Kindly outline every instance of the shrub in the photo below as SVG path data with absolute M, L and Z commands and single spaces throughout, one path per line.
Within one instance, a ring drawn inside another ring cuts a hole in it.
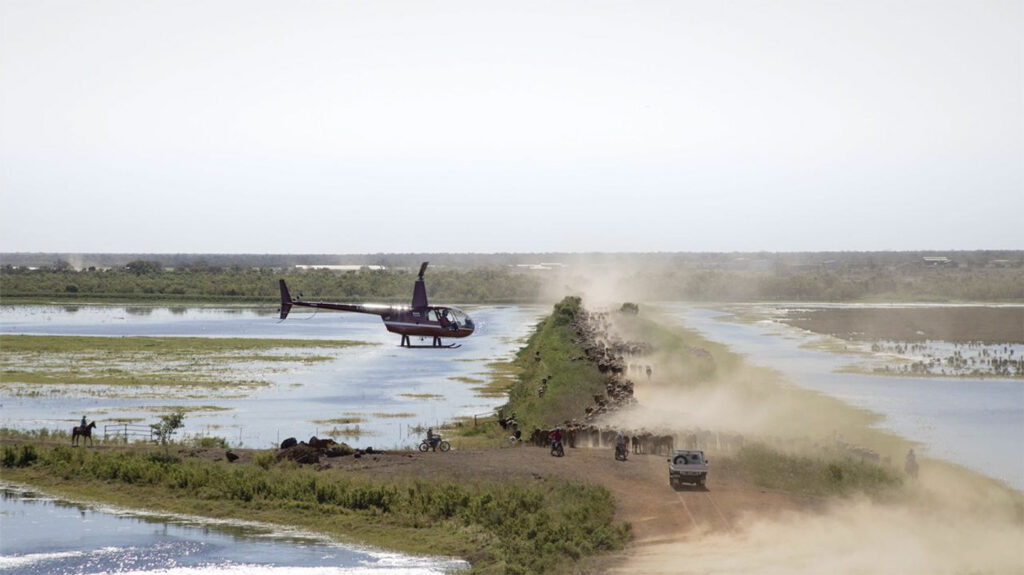
M 0 458 L 3 467 L 26 467 L 38 460 L 39 456 L 34 446 L 30 445 L 21 445 L 20 447 L 10 446 L 4 446 L 3 450 L 3 454 Z
M 228 443 L 226 439 L 221 437 L 212 437 L 208 436 L 206 437 L 202 437 L 194 438 L 192 442 L 192 446 L 199 448 L 220 448 L 224 449 L 228 448 Z
M 255 454 L 252 459 L 253 463 L 263 469 L 268 470 L 275 461 L 275 456 L 273 452 L 261 452 Z

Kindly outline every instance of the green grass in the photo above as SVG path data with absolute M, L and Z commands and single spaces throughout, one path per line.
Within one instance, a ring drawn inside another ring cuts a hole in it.
M 196 354 L 209 355 L 247 353 L 269 350 L 323 348 L 342 348 L 357 345 L 371 345 L 364 342 L 348 340 L 310 340 L 231 338 L 171 337 L 146 337 L 142 336 L 122 337 L 66 336 L 0 335 L 0 348 L 5 353 L 68 353 L 93 355 L 150 352 L 163 356 Z
M 265 385 L 264 380 L 246 379 L 246 370 L 237 368 L 238 364 L 273 363 L 283 366 L 290 363 L 306 363 L 333 359 L 332 355 L 316 354 L 312 350 L 339 349 L 365 343 L 346 340 L 306 340 L 178 337 L 103 337 L 0 335 L 0 372 L 4 384 L 177 387 L 182 386 L 221 387 L 247 387 Z
M 519 379 L 510 389 L 506 413 L 515 413 L 522 429 L 560 424 L 567 420 L 581 418 L 587 406 L 593 405 L 593 395 L 604 395 L 606 381 L 593 362 L 577 358 L 584 355 L 582 348 L 573 340 L 578 337 L 572 323 L 582 311 L 582 301 L 576 297 L 567 297 L 555 306 L 552 314 L 539 323 L 537 329 L 518 354 L 514 363 Z M 544 396 L 540 397 L 539 391 L 544 377 L 550 377 Z
M 210 412 L 220 412 L 233 410 L 233 408 L 211 405 L 187 406 L 163 405 L 151 405 L 137 408 L 146 411 L 165 414 L 178 412 L 183 413 Z
M 289 463 L 275 464 L 258 454 L 253 465 L 228 464 L 200 458 L 169 456 L 159 449 L 89 450 L 24 442 L 17 445 L 5 442 L 1 458 L 4 480 L 27 483 L 68 496 L 92 498 L 130 506 L 144 500 L 153 509 L 223 518 L 240 518 L 301 526 L 342 538 L 408 552 L 461 556 L 471 561 L 473 573 L 541 574 L 566 572 L 577 559 L 622 547 L 629 536 L 629 526 L 613 522 L 614 502 L 605 488 L 562 481 L 528 482 L 423 480 L 398 475 L 370 478 L 334 470 L 318 471 Z
M 449 380 L 454 381 L 471 384 L 479 384 L 487 382 L 482 379 L 469 377 L 465 376 L 453 376 L 448 378 Z
M 431 393 L 403 393 L 398 396 L 407 398 L 416 399 L 431 400 L 442 399 L 445 397 L 443 395 Z
M 823 454 L 818 457 L 786 454 L 760 444 L 752 444 L 740 449 L 733 461 L 759 486 L 812 496 L 841 496 L 856 492 L 878 494 L 902 484 L 902 478 L 897 471 L 881 464 L 851 456 Z
M 324 419 L 312 420 L 312 423 L 322 425 L 348 425 L 361 423 L 365 422 L 365 418 L 352 416 L 350 417 L 344 417 L 328 419 Z

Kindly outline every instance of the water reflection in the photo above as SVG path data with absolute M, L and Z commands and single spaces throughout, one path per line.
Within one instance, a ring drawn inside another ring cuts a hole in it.
M 80 504 L 64 502 L 0 483 L 0 573 L 37 574 L 147 573 L 293 573 L 298 571 L 317 574 L 342 573 L 433 575 L 467 567 L 464 561 L 414 557 L 342 546 L 311 534 L 302 534 L 253 523 L 208 522 L 195 518 L 160 516 L 115 509 L 99 509 Z
M 222 389 L 190 389 L 185 392 L 172 386 L 146 386 L 58 385 L 26 387 L 6 384 L 0 391 L 0 427 L 64 429 L 84 413 L 102 426 L 114 420 L 134 419 L 145 425 L 158 422 L 151 407 L 166 404 L 189 409 L 182 432 L 191 436 L 210 429 L 234 446 L 264 448 L 278 445 L 287 437 L 307 438 L 331 430 L 336 426 L 316 421 L 358 416 L 366 418 L 351 441 L 383 448 L 410 446 L 420 441 L 412 429 L 417 425 L 436 426 L 455 417 L 487 413 L 504 401 L 501 397 L 480 397 L 468 381 L 486 380 L 489 362 L 511 358 L 540 315 L 547 311 L 545 307 L 499 306 L 472 309 L 478 330 L 457 350 L 407 350 L 398 348 L 398 336 L 387 332 L 378 317 L 356 314 L 320 313 L 279 321 L 272 309 L 168 308 L 146 308 L 148 315 L 132 315 L 130 306 L 83 306 L 76 314 L 67 314 L 58 306 L 0 306 L 0 333 L 57 335 L 263 338 L 302 339 L 349 339 L 377 345 L 314 351 L 326 361 L 304 362 L 243 361 L 220 364 L 239 380 L 267 382 L 264 386 L 237 385 Z M 375 416 L 375 414 L 410 414 L 405 418 Z

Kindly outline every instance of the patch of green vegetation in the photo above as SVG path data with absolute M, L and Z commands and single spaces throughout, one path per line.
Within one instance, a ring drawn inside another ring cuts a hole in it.
M 423 399 L 427 400 L 438 399 L 442 399 L 445 397 L 443 395 L 430 393 L 404 393 L 399 395 L 399 397 L 404 397 L 414 399 Z
M 313 420 L 312 423 L 320 425 L 345 425 L 356 424 L 365 422 L 365 418 L 351 416 L 349 417 L 345 417 L 326 419 Z
M 407 412 L 388 413 L 377 412 L 370 414 L 374 417 L 379 418 L 410 418 L 415 417 L 416 414 Z
M 229 447 L 227 440 L 222 437 L 205 436 L 203 437 L 199 437 L 193 438 L 190 442 L 193 447 L 202 448 L 211 448 L 225 449 Z
M 760 444 L 753 444 L 741 448 L 734 459 L 758 486 L 815 496 L 837 496 L 860 492 L 871 494 L 878 494 L 902 484 L 902 478 L 896 471 L 881 464 L 852 456 L 825 455 L 814 457 L 786 454 Z
M 7 335 L 0 335 L 0 347 L 5 355 L 13 353 L 65 353 L 99 355 L 108 354 L 112 356 L 127 353 L 153 352 L 163 356 L 196 354 L 201 356 L 280 349 L 341 348 L 362 345 L 374 345 L 369 343 L 350 340 L 315 340 L 183 337 L 150 337 L 142 336 L 120 337 L 8 335 Z
M 450 380 L 465 383 L 474 384 L 485 383 L 485 380 L 481 379 L 464 376 L 454 376 L 447 378 Z
M 847 354 L 868 357 L 872 356 L 870 352 L 848 341 L 833 337 L 819 337 L 805 342 L 800 345 L 800 349 L 805 349 L 819 351 L 836 354 Z
M 318 471 L 288 462 L 277 464 L 264 454 L 255 454 L 251 466 L 177 455 L 142 448 L 91 450 L 24 443 L 4 446 L 0 456 L 5 478 L 66 496 L 93 499 L 130 506 L 144 500 L 151 509 L 221 518 L 239 518 L 298 526 L 346 539 L 408 552 L 462 556 L 472 563 L 471 573 L 555 574 L 569 571 L 574 560 L 622 547 L 630 536 L 629 526 L 613 522 L 614 503 L 609 492 L 599 486 L 561 481 L 526 482 L 429 480 L 397 475 L 368 478 L 337 470 Z
M 451 430 L 447 431 L 448 438 L 456 449 L 495 449 L 509 446 L 508 439 L 510 432 L 504 430 L 498 425 L 497 415 L 486 417 L 465 417 L 457 419 L 457 423 Z
M 343 427 L 334 427 L 324 431 L 320 431 L 320 434 L 332 438 L 349 437 L 359 438 L 360 437 L 376 435 L 376 432 L 369 430 L 360 428 L 360 425 L 356 424 L 351 426 L 347 425 Z
M 477 395 L 481 397 L 491 398 L 502 397 L 506 395 L 509 391 L 519 380 L 520 369 L 514 362 L 491 362 L 487 364 L 488 371 L 485 375 L 487 379 L 483 385 L 479 385 L 472 388 Z
M 554 306 L 553 313 L 539 323 L 536 330 L 514 359 L 514 368 L 519 378 L 509 391 L 509 402 L 505 407 L 506 413 L 515 413 L 521 428 L 546 427 L 576 418 L 580 418 L 586 407 L 593 404 L 593 396 L 605 394 L 605 378 L 593 363 L 584 359 L 584 351 L 576 341 L 579 336 L 572 324 L 583 311 L 581 298 L 567 297 Z M 543 378 L 549 378 L 542 398 L 540 393 Z
M 184 413 L 207 412 L 219 412 L 232 410 L 233 408 L 224 407 L 212 405 L 188 406 L 172 405 L 161 405 L 159 406 L 141 406 L 136 409 L 158 413 Z
M 330 360 L 333 356 L 310 353 L 323 348 L 344 348 L 365 343 L 346 340 L 305 340 L 175 337 L 99 337 L 0 335 L 0 358 L 4 366 L 2 374 L 5 387 L 14 384 L 60 386 L 76 385 L 118 387 L 197 387 L 216 388 L 264 386 L 267 382 L 245 379 L 246 369 L 239 369 L 240 364 L 250 365 L 257 362 L 278 364 L 320 362 Z
M 170 376 L 151 373 L 134 373 L 118 370 L 107 370 L 102 372 L 76 371 L 31 371 L 10 369 L 2 371 L 2 378 L 5 383 L 15 383 L 31 385 L 92 386 L 141 386 L 160 387 L 177 386 L 220 387 L 237 385 L 237 382 L 212 379 L 184 381 L 179 376 Z

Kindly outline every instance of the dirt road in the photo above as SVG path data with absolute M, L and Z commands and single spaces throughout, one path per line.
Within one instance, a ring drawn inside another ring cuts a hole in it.
M 550 457 L 547 450 L 524 445 L 496 450 L 466 451 L 453 450 L 447 453 L 390 453 L 364 456 L 359 459 L 347 457 L 324 460 L 330 468 L 355 471 L 368 475 L 408 475 L 422 478 L 517 479 L 526 482 L 560 479 L 572 479 L 601 485 L 610 490 L 617 501 L 616 519 L 632 523 L 635 539 L 628 550 L 602 561 L 600 571 L 613 571 L 633 554 L 643 554 L 645 547 L 684 540 L 706 533 L 733 530 L 747 517 L 771 517 L 788 511 L 812 509 L 822 505 L 822 500 L 759 488 L 745 479 L 724 459 L 716 466 L 714 453 L 708 453 L 711 469 L 706 489 L 688 488 L 678 491 L 669 487 L 666 457 L 654 455 L 631 455 L 627 462 L 614 461 L 612 449 L 567 449 L 565 458 Z

